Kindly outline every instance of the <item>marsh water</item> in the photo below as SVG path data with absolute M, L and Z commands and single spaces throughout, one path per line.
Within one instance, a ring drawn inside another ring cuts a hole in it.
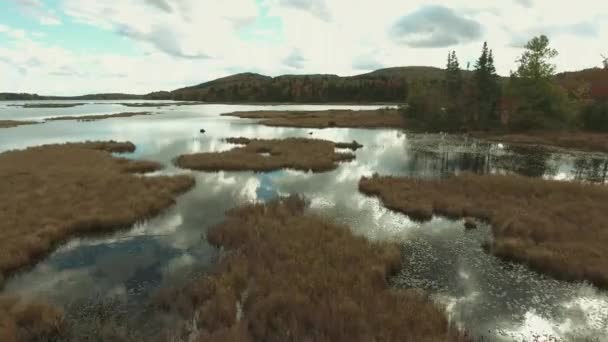
M 9 278 L 3 292 L 45 298 L 68 308 L 68 316 L 86 320 L 89 313 L 82 304 L 90 301 L 113 302 L 122 313 L 139 312 L 146 299 L 159 288 L 174 286 L 206 272 L 214 263 L 218 252 L 205 241 L 205 231 L 222 220 L 227 209 L 252 201 L 266 201 L 275 197 L 296 193 L 306 196 L 311 202 L 310 211 L 348 225 L 354 232 L 372 239 L 397 241 L 403 244 L 407 267 L 390 282 L 396 287 L 420 288 L 429 292 L 433 299 L 445 306 L 452 322 L 487 340 L 524 341 L 531 340 L 608 341 L 608 292 L 585 283 L 562 282 L 538 274 L 521 265 L 505 262 L 485 253 L 481 246 L 491 235 L 486 225 L 475 231 L 464 231 L 463 222 L 437 218 L 422 224 L 411 221 L 405 216 L 385 209 L 377 199 L 364 196 L 357 189 L 359 178 L 373 174 L 435 178 L 466 172 L 504 174 L 514 173 L 557 180 L 607 183 L 608 156 L 600 154 L 566 153 L 483 142 L 466 137 L 437 134 L 413 134 L 395 130 L 273 128 L 257 125 L 254 121 L 220 116 L 221 113 L 256 109 L 319 110 L 333 108 L 362 108 L 355 106 L 272 106 L 208 105 L 131 108 L 108 101 L 96 101 L 72 108 L 23 108 L 0 102 L 0 119 L 37 120 L 57 116 L 152 111 L 154 115 L 111 119 L 92 122 L 58 121 L 0 130 L 0 152 L 43 144 L 91 140 L 128 140 L 136 144 L 138 150 L 124 157 L 159 161 L 166 166 L 159 174 L 187 173 L 196 176 L 196 188 L 178 198 L 176 205 L 155 218 L 118 232 L 101 236 L 73 238 L 38 264 Z M 177 169 L 171 162 L 175 157 L 185 153 L 231 149 L 222 139 L 236 136 L 256 138 L 310 137 L 349 142 L 355 140 L 365 146 L 356 152 L 355 161 L 341 164 L 335 171 L 317 174 L 288 170 L 266 173 L 240 172 L 196 172 Z M 343 272 L 358 272 L 354 268 Z

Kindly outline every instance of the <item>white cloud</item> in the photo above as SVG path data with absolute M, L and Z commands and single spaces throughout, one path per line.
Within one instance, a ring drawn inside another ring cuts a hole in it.
M 19 5 L 19 6 L 26 14 L 38 19 L 39 23 L 42 25 L 59 25 L 63 23 L 61 21 L 54 12 L 47 7 L 41 0 L 11 0 Z
M 325 0 L 278 0 L 278 5 L 283 7 L 296 9 L 306 11 L 321 19 L 322 20 L 329 21 L 333 18 L 326 5 Z
M 571 70 L 600 65 L 600 53 L 607 53 L 605 43 L 608 39 L 608 4 L 591 0 L 556 3 L 550 0 L 506 0 L 489 3 L 482 0 L 425 1 L 373 0 L 262 0 L 262 8 L 267 9 L 266 17 L 259 17 L 261 12 L 254 0 L 63 0 L 58 11 L 72 20 L 120 35 L 134 43 L 139 56 L 126 56 L 117 51 L 111 54 L 85 55 L 54 44 L 50 37 L 38 36 L 19 29 L 0 26 L 0 35 L 9 37 L 14 43 L 0 47 L 0 68 L 4 75 L 0 82 L 0 91 L 15 90 L 57 94 L 108 91 L 146 92 L 162 89 L 166 90 L 202 82 L 237 71 L 251 71 L 272 75 L 287 73 L 324 73 L 349 75 L 383 66 L 424 65 L 444 67 L 447 49 L 455 49 L 463 66 L 478 57 L 483 41 L 487 40 L 494 52 L 499 73 L 506 74 L 515 67 L 515 61 L 521 50 L 512 44 L 523 42 L 537 34 L 546 33 L 561 54 L 555 61 L 559 70 Z M 480 30 L 457 30 L 454 25 L 438 25 L 436 35 L 450 38 L 449 44 L 416 44 L 416 37 L 428 40 L 434 34 L 401 24 L 403 19 L 418 13 L 423 6 L 442 6 L 456 22 L 478 23 Z M 402 37 L 407 35 L 410 46 L 413 38 L 417 48 L 402 44 L 393 34 L 395 25 L 401 28 Z M 38 0 L 20 0 L 28 8 L 38 8 L 42 2 Z M 281 21 L 281 26 L 263 25 L 268 18 Z M 41 61 L 35 67 L 25 63 L 33 57 Z M 49 8 L 42 6 L 46 14 L 53 14 Z M 250 33 L 247 39 L 242 39 L 244 31 Z
M 25 31 L 20 29 L 15 29 L 11 27 L 4 25 L 0 24 L 0 34 L 3 34 L 13 39 L 23 39 L 27 36 L 26 35 Z
M 306 60 L 298 49 L 294 49 L 283 61 L 284 64 L 289 67 L 296 69 L 302 69 Z
M 59 25 L 62 23 L 58 18 L 50 16 L 41 16 L 39 19 L 40 23 L 43 25 Z
M 476 21 L 468 18 L 445 6 L 431 5 L 433 6 L 424 6 L 412 13 L 402 17 L 391 27 L 391 37 L 399 44 L 404 44 L 410 47 L 426 48 L 441 47 L 447 47 L 480 39 L 482 35 L 482 26 Z

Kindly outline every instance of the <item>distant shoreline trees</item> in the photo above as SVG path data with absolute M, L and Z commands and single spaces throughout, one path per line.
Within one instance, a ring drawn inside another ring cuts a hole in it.
M 302 103 L 345 102 L 389 102 L 404 103 L 407 97 L 408 83 L 406 78 L 371 74 L 352 77 L 341 77 L 330 75 L 304 75 L 282 76 L 274 78 L 251 74 L 252 75 L 244 75 L 239 79 L 224 81 L 218 80 L 208 84 L 176 90 L 168 95 L 174 100 L 217 102 L 289 102 Z
M 571 126 L 572 115 L 571 117 L 572 108 L 565 90 L 558 85 L 554 78 L 556 67 L 550 61 L 559 54 L 556 50 L 550 47 L 548 37 L 541 35 L 530 40 L 525 46 L 521 57 L 517 60 L 519 64 L 516 72 L 512 73 L 507 88 L 508 95 L 514 103 L 510 115 L 509 124 L 512 129 L 540 129 L 547 128 L 554 129 L 565 128 Z
M 488 48 L 487 42 L 484 42 L 481 54 L 475 65 L 473 80 L 474 85 L 475 105 L 471 109 L 474 113 L 474 117 L 473 124 L 479 128 L 488 128 L 496 125 L 499 119 L 497 113 L 498 105 L 501 95 L 501 90 L 499 80 L 494 63 L 493 51 Z
M 403 113 L 414 128 L 439 131 L 500 130 L 520 131 L 525 130 L 542 130 L 571 129 L 581 127 L 589 130 L 608 131 L 608 58 L 604 56 L 602 62 L 604 69 L 590 69 L 584 73 L 588 79 L 565 79 L 570 87 L 567 91 L 556 79 L 556 68 L 552 61 L 559 53 L 551 47 L 548 36 L 540 35 L 527 42 L 521 55 L 516 61 L 517 67 L 516 71 L 512 72 L 508 81 L 502 81 L 496 72 L 495 55 L 485 41 L 479 57 L 475 62 L 473 71 L 464 77 L 455 51 L 448 52 L 447 65 L 443 82 L 433 88 L 431 84 L 412 86 L 408 100 L 409 108 Z
M 497 74 L 494 62 L 493 52 L 485 41 L 480 56 L 474 66 L 474 70 L 464 78 L 456 52 L 451 50 L 448 54 L 445 77 L 441 86 L 444 89 L 433 89 L 429 87 L 422 89 L 412 86 L 408 100 L 409 108 L 405 114 L 408 119 L 415 125 L 436 130 L 451 130 L 488 129 L 497 124 L 499 117 L 498 109 L 501 96 L 500 78 Z

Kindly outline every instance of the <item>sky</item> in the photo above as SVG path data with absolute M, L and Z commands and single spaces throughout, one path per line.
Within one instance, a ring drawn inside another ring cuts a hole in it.
M 559 72 L 601 66 L 601 54 L 608 55 L 608 1 L 590 0 L 461 0 L 439 1 L 405 0 L 0 0 L 0 92 L 25 92 L 49 95 L 74 95 L 109 92 L 144 93 L 160 90 L 170 90 L 241 72 L 255 72 L 267 75 L 321 73 L 345 76 L 359 74 L 386 67 L 419 65 L 445 67 L 448 51 L 455 50 L 463 68 L 474 64 L 485 40 L 494 53 L 498 72 L 504 76 L 516 68 L 516 61 L 526 40 L 544 33 L 560 54 L 553 60 Z

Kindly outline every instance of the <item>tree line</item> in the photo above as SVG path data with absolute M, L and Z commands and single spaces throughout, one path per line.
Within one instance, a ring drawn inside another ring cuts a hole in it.
M 426 84 L 411 85 L 408 100 L 408 107 L 404 109 L 404 114 L 411 123 L 424 129 L 435 130 L 508 130 L 556 129 L 581 128 L 591 130 L 608 131 L 608 57 L 602 56 L 603 69 L 593 69 L 589 71 L 591 82 L 567 79 L 563 82 L 577 82 L 567 91 L 556 79 L 556 66 L 550 62 L 559 53 L 550 46 L 549 38 L 542 35 L 533 38 L 525 45 L 524 51 L 516 61 L 518 67 L 505 82 L 496 73 L 494 52 L 484 43 L 479 57 L 475 63 L 473 73 L 465 77 L 461 68 L 455 51 L 449 51 L 444 81 L 434 88 Z
M 257 75 L 257 77 L 246 77 L 238 78 L 233 82 L 227 82 L 217 81 L 198 86 L 181 89 L 167 94 L 157 93 L 154 98 L 159 98 L 167 95 L 173 100 L 201 101 L 210 102 L 299 102 L 303 103 L 322 102 L 404 102 L 407 96 L 407 82 L 404 78 L 381 75 L 373 76 L 340 77 L 331 75 L 282 76 L 274 78 Z

